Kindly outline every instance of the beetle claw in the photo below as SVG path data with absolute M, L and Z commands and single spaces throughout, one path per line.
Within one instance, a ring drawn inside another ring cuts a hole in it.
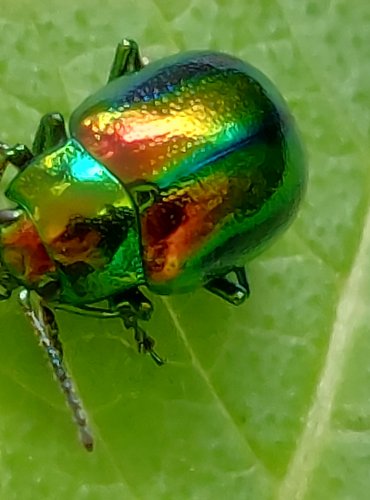
M 156 364 L 161 367 L 164 363 L 164 360 L 158 355 L 154 349 L 155 341 L 152 337 L 146 335 L 144 339 L 139 343 L 139 352 L 141 352 L 148 353 Z

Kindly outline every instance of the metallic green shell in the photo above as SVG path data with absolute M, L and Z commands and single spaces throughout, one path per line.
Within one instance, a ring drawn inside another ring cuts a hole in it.
M 54 151 L 36 158 L 12 182 L 6 194 L 28 212 L 28 216 L 3 234 L 8 244 L 6 259 L 17 274 L 27 276 L 32 287 L 41 282 L 42 269 L 52 277 L 56 274 L 60 286 L 58 301 L 76 304 L 95 302 L 137 285 L 146 284 L 157 293 L 170 293 L 188 290 L 205 283 L 209 278 L 224 274 L 259 253 L 292 221 L 306 185 L 306 163 L 296 127 L 285 102 L 271 82 L 255 68 L 231 56 L 210 52 L 192 52 L 170 57 L 149 65 L 137 73 L 118 78 L 87 99 L 73 114 L 70 123 L 71 139 Z M 137 207 L 133 191 L 140 184 L 150 185 L 157 194 L 144 208 Z M 11 252 L 11 242 L 17 242 L 18 252 Z M 39 258 L 32 258 L 32 248 L 38 248 Z
M 149 65 L 135 74 L 124 76 L 112 82 L 90 97 L 75 111 L 71 119 L 71 132 L 97 160 L 101 162 L 130 189 L 130 185 L 149 182 L 158 187 L 158 195 L 153 205 L 141 214 L 141 222 L 144 268 L 148 284 L 159 293 L 167 293 L 190 289 L 217 274 L 224 274 L 237 263 L 243 263 L 265 248 L 292 220 L 306 185 L 306 164 L 297 130 L 286 104 L 273 84 L 255 68 L 231 56 L 212 52 L 190 52 L 169 57 Z

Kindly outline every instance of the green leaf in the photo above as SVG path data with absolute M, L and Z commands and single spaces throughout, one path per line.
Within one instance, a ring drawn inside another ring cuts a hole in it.
M 236 309 L 202 291 L 179 297 L 155 298 L 156 312 L 148 329 L 168 363 L 160 369 L 146 357 L 137 355 L 131 340 L 118 323 L 59 315 L 66 358 L 87 408 L 96 437 L 96 451 L 89 456 L 78 443 L 70 416 L 36 341 L 15 300 L 0 304 L 1 324 L 0 379 L 0 497 L 6 499 L 177 499 L 322 500 L 367 499 L 370 486 L 370 306 L 370 190 L 369 165 L 370 3 L 364 0 L 313 0 L 302 2 L 291 0 L 208 0 L 168 2 L 164 0 L 17 1 L 2 0 L 0 19 L 0 85 L 1 141 L 30 143 L 39 119 L 44 112 L 58 110 L 68 116 L 80 100 L 104 83 L 117 41 L 124 36 L 135 38 L 149 58 L 156 59 L 179 50 L 194 48 L 213 48 L 236 54 L 262 69 L 275 82 L 288 101 L 301 128 L 309 156 L 310 180 L 307 196 L 296 222 L 273 248 L 248 265 L 253 295 L 246 305 Z

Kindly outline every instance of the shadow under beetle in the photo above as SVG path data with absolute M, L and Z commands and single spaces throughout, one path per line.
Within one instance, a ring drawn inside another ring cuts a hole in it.
M 249 294 L 249 287 L 243 264 L 262 250 L 292 219 L 305 187 L 306 175 L 304 157 L 294 122 L 283 99 L 268 79 L 255 68 L 229 55 L 207 51 L 196 51 L 175 55 L 144 66 L 136 42 L 124 40 L 118 45 L 107 84 L 78 107 L 71 116 L 68 135 L 61 115 L 53 112 L 42 117 L 31 151 L 24 145 L 9 146 L 0 142 L 0 175 L 10 163 L 20 170 L 7 188 L 6 195 L 18 207 L 0 211 L 0 299 L 8 299 L 15 289 L 20 289 L 19 300 L 51 364 L 78 426 L 83 444 L 90 451 L 93 447 L 93 439 L 82 406 L 63 362 L 63 354 L 54 313 L 55 308 L 102 318 L 121 318 L 126 328 L 133 330 L 139 351 L 147 352 L 159 366 L 164 362 L 154 350 L 154 342 L 139 325 L 139 320 L 148 321 L 152 312 L 152 305 L 139 288 L 144 286 L 158 294 L 185 292 L 201 286 L 235 305 L 240 305 Z

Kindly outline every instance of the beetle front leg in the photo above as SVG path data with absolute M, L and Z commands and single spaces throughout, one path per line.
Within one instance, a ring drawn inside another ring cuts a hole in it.
M 137 344 L 139 353 L 140 352 L 148 353 L 154 361 L 159 366 L 164 364 L 164 360 L 158 355 L 154 349 L 155 342 L 138 323 L 139 320 L 147 320 L 150 318 L 153 308 L 151 303 L 137 287 L 115 296 L 110 301 L 110 305 L 114 310 L 118 311 L 121 318 L 124 324 L 127 329 L 133 329 L 135 340 Z
M 86 417 L 80 400 L 77 394 L 70 376 L 63 362 L 63 351 L 61 343 L 59 339 L 59 333 L 54 314 L 52 311 L 37 294 L 26 289 L 22 289 L 19 296 L 20 303 L 35 332 L 40 344 L 47 356 L 53 370 L 56 378 L 65 396 L 79 430 L 81 442 L 88 451 L 92 451 L 93 447 L 93 438 L 87 423 Z
M 230 280 L 227 276 L 222 276 L 211 278 L 204 286 L 204 288 L 230 303 L 234 305 L 240 305 L 250 296 L 250 289 L 246 274 L 244 267 L 236 267 L 231 271 L 235 273 L 237 282 L 235 283 Z
M 21 169 L 23 169 L 33 158 L 33 154 L 26 145 L 22 144 L 17 144 L 12 147 L 4 143 L 0 143 L 0 179 L 9 163 Z
M 134 40 L 123 39 L 118 45 L 116 50 L 115 55 L 108 79 L 108 83 L 109 82 L 124 75 L 136 72 L 142 69 L 144 66 L 139 53 L 139 49 L 137 44 Z
M 34 139 L 32 150 L 35 156 L 41 154 L 49 149 L 55 148 L 67 140 L 67 135 L 63 116 L 59 113 L 48 113 L 42 117 Z
M 41 118 L 39 126 L 37 130 L 33 144 L 32 151 L 24 144 L 17 144 L 12 147 L 4 143 L 0 143 L 0 179 L 3 174 L 7 165 L 11 164 L 23 170 L 33 158 L 48 149 L 54 148 L 66 141 L 67 137 L 64 120 L 61 114 L 57 113 L 50 113 L 45 115 Z

